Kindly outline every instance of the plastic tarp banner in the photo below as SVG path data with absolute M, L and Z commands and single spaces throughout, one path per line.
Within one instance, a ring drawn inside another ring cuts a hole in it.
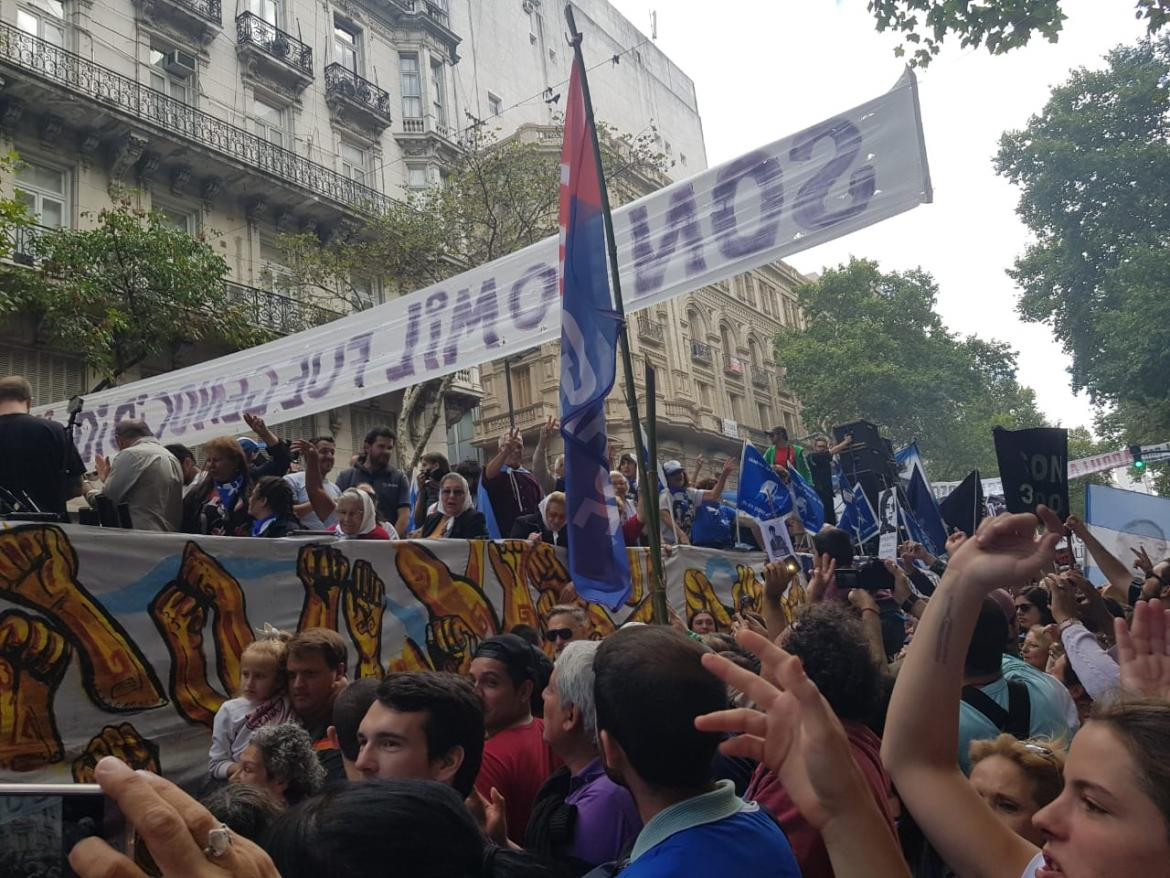
M 260 413 L 271 425 L 371 398 L 559 339 L 561 330 L 557 236 L 368 310 L 257 347 L 85 396 L 74 439 L 86 464 L 113 451 L 113 424 L 128 418 L 144 418 L 161 441 L 198 444 L 215 436 L 242 432 L 244 412 Z M 932 200 L 915 80 L 908 69 L 891 92 L 619 208 L 612 216 L 626 312 L 632 312 L 842 236 Z M 34 414 L 66 420 L 66 401 L 36 407 Z
M 569 581 L 564 550 L 524 541 L 355 541 L 205 537 L 35 524 L 0 530 L 0 782 L 90 782 L 97 760 L 110 753 L 186 784 L 200 784 L 207 773 L 211 725 L 218 706 L 237 692 L 241 652 L 265 623 L 290 631 L 317 626 L 338 630 L 349 642 L 349 679 L 402 670 L 441 669 L 465 674 L 478 641 L 524 622 L 543 632 L 543 619 Z M 688 619 L 706 609 L 728 630 L 733 612 L 761 608 L 763 553 L 727 553 L 682 545 L 667 560 L 668 601 Z M 604 636 L 626 621 L 651 621 L 648 549 L 630 549 L 633 592 L 615 612 L 594 603 L 588 606 L 595 637 Z M 788 594 L 790 611 L 804 599 L 798 584 Z

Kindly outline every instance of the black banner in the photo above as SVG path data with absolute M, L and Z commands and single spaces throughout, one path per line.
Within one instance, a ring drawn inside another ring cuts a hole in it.
M 977 469 L 971 473 L 944 499 L 939 502 L 939 509 L 947 528 L 958 528 L 969 536 L 973 535 L 979 523 L 985 515 L 985 504 L 979 473 Z
M 1054 511 L 1063 521 L 1069 514 L 1067 430 L 1062 428 L 1037 428 L 1013 431 L 997 427 L 993 431 L 1000 476 L 1003 484 L 1005 504 L 1010 512 L 1033 512 L 1038 504 L 1044 504 Z

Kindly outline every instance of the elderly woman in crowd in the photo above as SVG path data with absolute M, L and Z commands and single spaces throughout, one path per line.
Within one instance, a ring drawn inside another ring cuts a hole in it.
M 465 478 L 457 472 L 449 472 L 440 480 L 439 489 L 438 509 L 428 515 L 413 535 L 425 539 L 445 538 L 464 539 L 485 539 L 489 536 L 484 515 L 473 508 L 470 489 Z
M 387 529 L 378 522 L 376 504 L 373 497 L 369 492 L 356 488 L 344 490 L 334 503 L 338 522 L 335 531 L 339 539 L 376 540 L 397 540 L 397 533 L 393 528 Z
M 540 501 L 537 513 L 519 516 L 514 523 L 509 537 L 513 539 L 527 539 L 534 542 L 543 542 L 559 546 L 567 547 L 568 541 L 566 502 L 565 493 L 555 490 Z
M 231 437 L 217 437 L 203 445 L 205 477 L 191 489 L 184 499 L 182 527 L 183 532 L 210 535 L 243 535 L 249 526 L 248 499 L 250 485 L 248 463 L 243 449 L 238 440 Z
M 283 723 L 277 725 L 263 726 L 255 730 L 240 760 L 241 769 L 232 779 L 232 783 L 245 783 L 263 788 L 276 799 L 288 805 L 292 805 L 320 791 L 324 784 L 326 773 L 314 750 L 311 738 L 301 726 L 293 723 Z

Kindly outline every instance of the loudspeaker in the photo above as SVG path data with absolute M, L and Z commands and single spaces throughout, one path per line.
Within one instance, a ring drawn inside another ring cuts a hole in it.
M 874 509 L 878 509 L 878 498 L 882 490 L 897 484 L 897 467 L 890 441 L 880 435 L 877 427 L 869 422 L 861 420 L 834 426 L 833 431 L 836 442 L 842 441 L 846 435 L 853 435 L 852 444 L 838 455 L 842 470 L 852 483 L 860 485 Z

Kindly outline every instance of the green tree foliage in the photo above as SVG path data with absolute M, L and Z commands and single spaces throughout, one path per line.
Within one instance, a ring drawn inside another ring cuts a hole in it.
M 380 280 L 387 295 L 404 294 L 493 260 L 558 233 L 561 129 L 549 126 L 501 140 L 487 132 L 469 141 L 447 168 L 441 186 L 409 193 L 407 200 L 349 233 L 323 244 L 315 235 L 282 236 L 277 242 L 292 270 L 291 284 L 300 288 L 302 296 L 341 297 L 353 308 L 369 307 L 356 281 Z M 653 132 L 636 137 L 622 136 L 612 128 L 599 123 L 603 163 L 613 205 L 663 185 L 667 157 L 656 151 Z M 403 466 L 415 465 L 442 413 L 449 380 L 434 379 L 405 390 L 398 425 Z
M 935 310 L 937 284 L 923 270 L 883 273 L 874 261 L 854 259 L 796 290 L 805 318 L 805 328 L 785 327 L 776 338 L 776 360 L 787 372 L 787 379 L 803 406 L 806 422 L 827 425 L 858 419 L 873 421 L 897 446 L 917 439 L 933 480 L 960 479 L 975 467 L 987 478 L 997 471 L 991 431 L 995 425 L 1017 428 L 1044 424 L 1031 390 L 1017 383 L 1015 354 L 1007 345 L 949 333 Z
M 1002 54 L 1026 45 L 1035 34 L 1053 43 L 1057 41 L 1066 17 L 1060 0 L 985 0 L 979 3 L 968 0 L 869 0 L 868 9 L 874 15 L 878 32 L 891 31 L 901 35 L 903 42 L 895 50 L 896 57 L 905 57 L 909 51 L 908 62 L 913 66 L 926 67 L 937 54 L 948 36 L 957 37 L 962 48 L 985 46 L 992 55 Z M 1136 17 L 1147 20 L 1149 34 L 1154 34 L 1170 21 L 1170 0 L 1135 0 Z
M 80 355 L 102 378 L 96 390 L 116 382 L 127 370 L 154 356 L 176 356 L 185 346 L 208 341 L 222 342 L 234 348 L 248 347 L 266 340 L 245 307 L 234 302 L 223 282 L 229 266 L 210 244 L 170 225 L 163 216 L 133 207 L 130 198 L 120 198 L 113 206 L 98 212 L 96 227 L 85 230 L 42 230 L 34 244 L 40 279 L 20 291 L 16 305 L 20 312 L 35 316 L 39 334 L 48 341 Z
M 1009 273 L 1023 289 L 1017 309 L 1026 320 L 1046 323 L 1072 359 L 1071 375 L 1074 388 L 1087 390 L 1092 400 L 1107 412 L 1098 425 L 1115 443 L 1167 441 L 1170 432 L 1170 262 L 1170 60 L 1170 36 L 1111 51 L 1103 70 L 1075 70 L 1067 82 L 1055 88 L 1043 110 L 1022 130 L 1004 134 L 996 160 L 997 170 L 1020 188 L 1019 214 L 1036 238 Z

